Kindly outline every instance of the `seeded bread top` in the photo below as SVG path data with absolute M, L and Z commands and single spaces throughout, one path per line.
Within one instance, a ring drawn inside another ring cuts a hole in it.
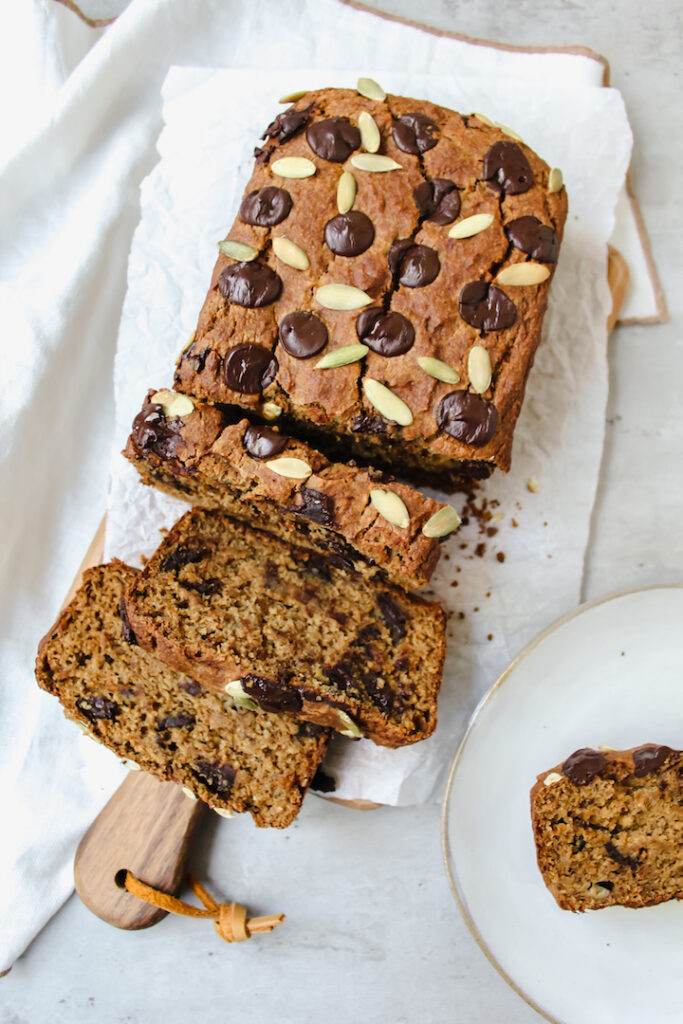
M 261 411 L 265 402 L 275 402 L 287 415 L 340 435 L 379 433 L 435 462 L 473 461 L 508 468 L 514 426 L 537 343 L 568 204 L 560 178 L 526 146 L 477 114 L 466 117 L 433 104 L 394 96 L 374 100 L 350 90 L 330 89 L 304 94 L 269 126 L 237 217 L 218 260 L 193 342 L 180 359 L 175 386 L 180 391 Z

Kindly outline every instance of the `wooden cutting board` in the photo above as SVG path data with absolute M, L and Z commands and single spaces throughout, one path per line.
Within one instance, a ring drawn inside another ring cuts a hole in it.
M 116 884 L 117 874 L 126 868 L 152 886 L 170 893 L 176 893 L 182 880 L 193 834 L 205 809 L 204 803 L 187 798 L 180 787 L 172 783 L 162 782 L 143 772 L 131 772 L 84 835 L 77 850 L 74 866 L 75 885 L 80 898 L 91 911 L 110 924 L 126 929 L 138 929 L 151 926 L 165 916 L 165 912 L 141 902 Z M 629 278 L 628 266 L 620 253 L 609 246 L 608 261 L 608 282 L 612 293 L 613 307 L 608 322 L 608 332 L 613 328 L 625 296 Z M 69 603 L 80 585 L 83 572 L 103 559 L 105 522 L 103 518 L 64 603 Z M 381 805 L 363 800 L 347 801 L 326 797 L 334 802 L 357 809 L 369 810 Z

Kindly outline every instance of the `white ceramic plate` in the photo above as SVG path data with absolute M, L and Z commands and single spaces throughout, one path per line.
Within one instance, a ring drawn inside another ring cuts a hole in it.
M 663 586 L 620 593 L 585 606 L 556 623 L 530 644 L 501 676 L 478 707 L 452 765 L 445 794 L 442 818 L 443 853 L 451 886 L 470 929 L 489 959 L 522 997 L 550 1020 L 571 1024 L 666 1024 L 683 1021 L 683 901 L 636 910 L 617 907 L 579 914 L 560 910 L 544 885 L 536 864 L 529 809 L 529 791 L 538 773 L 557 764 L 577 748 L 603 744 L 623 749 L 651 741 L 683 748 L 683 586 Z

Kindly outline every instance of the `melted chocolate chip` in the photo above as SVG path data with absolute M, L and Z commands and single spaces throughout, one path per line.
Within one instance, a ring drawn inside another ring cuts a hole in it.
M 634 775 L 638 777 L 644 776 L 654 771 L 662 766 L 672 752 L 672 749 L 667 746 L 662 746 L 650 745 L 639 748 L 633 752 L 634 770 Z
M 526 253 L 539 262 L 550 263 L 556 262 L 559 254 L 559 241 L 553 229 L 549 226 L 545 225 L 534 216 L 524 216 L 514 220 L 507 225 L 505 229 L 508 238 L 516 248 Z
M 307 129 L 306 136 L 309 146 L 319 157 L 332 162 L 344 162 L 354 150 L 358 149 L 361 142 L 359 129 L 346 118 L 328 118 L 310 125 Z
M 386 357 L 391 357 L 403 354 L 410 350 L 414 342 L 415 336 L 414 328 L 408 319 L 401 314 L 394 312 L 384 313 L 381 307 L 372 307 L 361 312 L 356 321 L 356 331 L 360 341 L 379 354 Z
M 156 731 L 163 731 L 168 729 L 189 727 L 195 725 L 195 718 L 191 715 L 182 713 L 174 716 L 169 716 L 165 718 L 158 720 L 156 726 Z
M 259 460 L 268 459 L 282 452 L 290 439 L 287 435 L 281 434 L 265 426 L 250 425 L 246 429 L 242 439 L 243 447 L 252 458 Z
M 314 489 L 303 486 L 299 492 L 301 502 L 293 508 L 294 513 L 326 527 L 332 527 L 334 520 L 334 503 L 331 497 Z
M 361 680 L 365 689 L 374 705 L 386 715 L 389 715 L 393 709 L 394 703 L 394 693 L 386 683 L 380 684 L 377 674 L 373 670 L 369 670 L 361 675 Z
M 301 696 L 296 690 L 277 680 L 267 678 L 254 674 L 248 674 L 241 679 L 242 687 L 247 694 L 258 703 L 261 709 L 268 712 L 295 712 L 300 710 L 303 702 Z
M 365 433 L 373 435 L 386 433 L 388 428 L 388 423 L 382 416 L 362 412 L 355 417 L 351 425 L 351 432 Z
M 318 768 L 310 784 L 311 788 L 317 792 L 328 793 L 336 791 L 336 783 L 334 779 L 322 769 Z
M 343 692 L 357 689 L 358 685 L 355 677 L 353 664 L 347 660 L 344 660 L 334 665 L 323 668 L 323 673 L 332 685 L 336 687 Z
M 224 373 L 226 384 L 231 390 L 246 394 L 255 394 L 272 382 L 276 375 L 279 367 L 277 359 L 272 355 L 269 349 L 257 344 L 241 344 L 230 350 L 224 361 Z
M 390 593 L 380 592 L 377 597 L 377 603 L 381 613 L 388 627 L 392 639 L 396 642 L 405 637 L 406 633 L 405 624 L 407 620 L 407 616 L 404 612 L 398 605 Z
M 102 696 L 97 696 L 89 698 L 77 698 L 76 705 L 82 715 L 92 723 L 98 720 L 115 720 L 120 713 L 120 707 L 114 702 Z
M 406 287 L 423 287 L 433 282 L 439 274 L 440 268 L 440 263 L 437 252 L 428 246 L 413 243 L 412 241 L 403 239 L 393 243 L 388 254 L 388 262 L 392 275 L 398 282 Z
M 302 110 L 291 108 L 276 116 L 263 134 L 262 139 L 273 139 L 281 145 L 293 137 L 307 125 L 315 105 L 312 104 Z
M 624 854 L 609 840 L 605 845 L 605 853 L 620 866 L 628 867 L 635 874 L 639 865 L 638 859 Z
M 122 624 L 122 634 L 126 643 L 132 646 L 137 644 L 136 638 L 131 626 L 125 604 L 125 599 L 121 598 L 119 606 L 119 612 Z
M 435 179 L 431 181 L 425 181 L 414 189 L 413 196 L 421 217 L 440 226 L 451 223 L 459 216 L 461 205 L 460 195 L 455 183 L 448 179 Z
M 257 261 L 235 263 L 226 267 L 219 276 L 218 287 L 221 294 L 230 302 L 248 308 L 260 308 L 271 304 L 277 300 L 281 292 L 282 282 L 279 276 L 268 266 Z
M 217 578 L 209 578 L 205 580 L 196 582 L 190 581 L 181 581 L 180 586 L 184 589 L 192 591 L 204 596 L 210 596 L 221 592 L 223 584 L 221 580 Z
M 265 186 L 246 195 L 242 201 L 239 211 L 239 217 L 245 223 L 262 227 L 274 226 L 286 219 L 292 209 L 292 199 L 290 193 L 284 189 L 274 186 Z
M 190 695 L 195 696 L 202 692 L 202 686 L 194 680 L 188 679 L 179 681 L 179 688 Z
M 174 549 L 164 558 L 160 564 L 160 571 L 165 572 L 176 572 L 185 565 L 198 563 L 204 559 L 208 553 L 208 549 L 204 546 L 200 544 L 195 546 L 189 545 L 180 545 Z
M 230 764 L 221 764 L 217 761 L 212 762 L 198 761 L 190 770 L 193 776 L 211 793 L 215 795 L 225 795 L 229 793 L 234 783 L 236 776 L 236 771 Z
M 423 153 L 437 144 L 438 127 L 433 120 L 423 113 L 408 113 L 395 120 L 393 126 L 393 136 L 397 146 L 403 151 L 413 154 Z
M 296 311 L 285 316 L 279 326 L 279 336 L 281 344 L 287 353 L 297 359 L 305 359 L 317 354 L 324 348 L 328 340 L 328 331 L 323 321 L 313 313 L 305 311 Z
M 520 194 L 529 190 L 534 184 L 534 175 L 524 153 L 516 143 L 509 141 L 498 141 L 491 146 L 484 157 L 483 172 L 483 177 L 495 192 L 509 194 Z
M 488 443 L 498 427 L 498 412 L 493 404 L 479 395 L 462 390 L 448 393 L 441 401 L 437 410 L 436 419 L 439 428 L 457 440 L 474 447 L 481 447 Z
M 254 154 L 255 162 L 259 165 L 267 164 L 276 148 L 274 145 L 270 145 L 262 147 L 255 147 Z
M 563 764 L 561 770 L 564 775 L 575 785 L 584 785 L 590 782 L 595 777 L 603 772 L 606 766 L 606 760 L 602 752 L 589 748 L 581 748 L 573 753 Z
M 339 214 L 326 223 L 324 233 L 325 241 L 331 251 L 339 256 L 350 257 L 358 256 L 369 248 L 373 243 L 375 234 L 372 222 L 367 215 L 359 211 L 352 210 L 344 214 Z
M 505 329 L 513 325 L 516 319 L 517 314 L 515 305 L 505 292 L 499 288 L 484 281 L 474 281 L 464 286 L 460 293 L 459 300 L 459 311 L 461 316 L 470 326 L 487 331 L 493 331 Z
M 167 419 L 160 404 L 152 403 L 146 403 L 134 419 L 132 429 L 133 440 L 138 450 L 155 454 L 163 459 L 175 458 L 177 451 L 182 423 L 182 419 L 178 417 Z

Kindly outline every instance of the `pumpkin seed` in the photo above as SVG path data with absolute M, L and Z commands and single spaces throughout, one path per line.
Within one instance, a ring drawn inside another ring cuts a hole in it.
M 392 158 L 374 153 L 360 153 L 354 154 L 351 158 L 351 164 L 358 169 L 370 172 L 385 172 L 403 168 L 402 166 L 392 159 Z
M 460 379 L 459 375 L 452 367 L 438 359 L 431 357 L 418 357 L 417 361 L 419 366 L 428 374 L 437 380 L 449 383 L 457 383 Z
M 423 535 L 429 538 L 439 538 L 445 536 L 457 528 L 461 523 L 461 519 L 458 513 L 450 506 L 446 505 L 433 514 L 422 528 Z
M 187 798 L 193 801 L 197 801 L 197 796 L 187 787 L 183 786 L 182 791 Z
M 386 386 L 371 378 L 364 378 L 363 383 L 363 390 L 368 400 L 385 418 L 402 426 L 409 426 L 413 421 L 413 415 L 409 407 Z
M 562 780 L 563 776 L 557 772 L 549 772 L 545 777 L 543 781 L 545 786 L 549 786 L 557 782 Z
M 354 310 L 370 304 L 372 300 L 365 292 L 353 286 L 333 283 L 333 284 L 324 285 L 317 289 L 315 297 L 321 306 L 334 310 Z
M 266 462 L 265 466 L 275 473 L 279 475 L 290 479 L 301 480 L 308 478 L 312 472 L 312 468 L 304 460 L 290 457 L 283 457 Z
M 304 250 L 291 240 L 283 236 L 273 237 L 272 244 L 273 250 L 275 254 L 282 262 L 295 269 L 300 270 L 305 270 L 309 268 L 310 264 L 309 258 Z
M 225 239 L 217 243 L 217 247 L 221 253 L 232 259 L 242 262 L 249 262 L 255 259 L 259 254 L 259 250 L 246 243 Z
M 492 128 L 496 126 L 494 122 L 485 115 L 478 113 L 474 113 L 473 117 L 475 117 L 481 122 L 485 125 Z
M 337 712 L 340 723 L 344 728 L 336 730 L 342 735 L 352 738 L 357 738 L 362 737 L 363 733 L 349 715 L 343 711 L 339 710 Z
M 374 119 L 370 113 L 363 111 L 359 116 L 358 122 L 363 148 L 369 153 L 377 153 L 381 140 L 379 129 Z
M 249 710 L 258 710 L 259 706 L 256 701 L 249 697 L 244 690 L 240 680 L 236 680 L 226 684 L 224 687 L 225 692 L 233 699 L 234 703 L 243 708 Z
M 280 177 L 292 179 L 297 179 L 309 177 L 316 173 L 316 166 L 311 160 L 301 157 L 285 157 L 277 160 L 270 166 L 273 173 Z
M 494 220 L 493 214 L 487 213 L 473 215 L 455 223 L 449 230 L 448 234 L 450 238 L 462 239 L 471 237 L 485 230 L 490 227 Z
M 278 101 L 280 103 L 288 103 L 295 102 L 306 94 L 308 90 L 300 90 L 298 91 L 294 91 L 281 97 Z
M 491 361 L 487 349 L 480 345 L 475 345 L 470 350 L 468 356 L 468 375 L 473 388 L 478 393 L 484 393 L 489 387 L 491 382 L 492 370 Z
M 315 369 L 328 369 L 340 367 L 361 360 L 366 355 L 369 350 L 367 345 L 361 344 L 351 344 L 329 352 L 318 361 L 315 365 Z
M 405 530 L 410 524 L 410 515 L 403 501 L 396 493 L 392 491 L 375 488 L 371 490 L 369 495 L 372 504 L 380 515 L 391 524 Z
M 234 817 L 234 813 L 228 808 L 224 808 L 212 807 L 212 810 L 218 815 L 224 818 L 231 819 Z
M 548 184 L 548 191 L 551 193 L 559 192 L 563 186 L 563 176 L 562 171 L 558 168 L 552 168 L 549 173 Z
M 354 177 L 349 171 L 344 171 L 341 175 L 338 183 L 337 192 L 337 206 L 340 214 L 346 213 L 353 207 L 357 191 L 357 185 Z
M 374 79 L 367 77 L 359 77 L 357 84 L 357 91 L 363 96 L 367 98 L 382 101 L 386 100 L 386 93 L 383 89 Z
M 496 277 L 496 284 L 514 286 L 537 285 L 546 280 L 550 274 L 549 267 L 531 262 L 523 262 L 509 265 L 501 270 Z
M 161 405 L 164 415 L 167 419 L 188 416 L 194 409 L 194 405 L 190 398 L 183 394 L 166 389 L 162 389 L 154 394 L 150 399 L 151 403 Z

